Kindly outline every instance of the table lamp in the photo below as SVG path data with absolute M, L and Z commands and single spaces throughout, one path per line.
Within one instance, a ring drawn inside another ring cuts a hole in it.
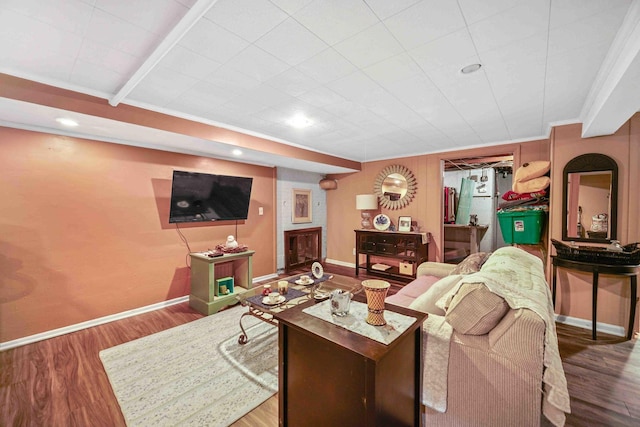
M 361 216 L 362 218 L 361 225 L 363 229 L 372 229 L 371 217 L 371 213 L 369 211 L 378 209 L 378 197 L 374 194 L 363 194 L 356 196 L 356 209 L 361 211 Z

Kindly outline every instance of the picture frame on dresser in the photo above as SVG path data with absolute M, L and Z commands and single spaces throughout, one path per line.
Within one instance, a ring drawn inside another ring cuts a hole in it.
M 409 216 L 400 216 L 398 220 L 398 231 L 401 232 L 410 232 L 411 230 L 412 218 Z
M 311 190 L 299 189 L 292 189 L 292 223 L 296 224 L 301 223 L 312 223 L 312 195 Z

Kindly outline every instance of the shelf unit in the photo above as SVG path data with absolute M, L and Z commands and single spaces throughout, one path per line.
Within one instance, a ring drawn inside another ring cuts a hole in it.
M 362 267 L 368 274 L 408 281 L 416 277 L 417 266 L 421 263 L 427 261 L 428 247 L 431 237 L 430 233 L 397 232 L 370 230 L 354 230 L 356 234 L 356 277 Z M 392 260 L 391 268 L 384 271 L 375 270 L 371 267 L 377 262 L 372 262 L 372 258 L 381 258 L 384 263 Z M 409 273 L 400 271 L 400 263 L 409 263 L 413 265 Z M 361 265 L 361 255 L 363 255 L 365 263 Z
M 320 262 L 321 258 L 322 242 L 321 244 L 322 227 L 309 228 L 284 231 L 285 261 L 285 273 L 289 273 L 295 270 L 311 264 L 314 262 Z
M 252 257 L 255 251 L 243 251 L 245 252 L 227 254 L 217 257 L 209 257 L 206 252 L 198 252 L 190 253 L 191 263 L 191 292 L 189 298 L 189 306 L 205 315 L 212 315 L 225 306 L 232 305 L 238 302 L 237 296 L 252 288 Z M 217 280 L 229 276 L 234 278 L 233 292 L 225 295 L 218 295 Z

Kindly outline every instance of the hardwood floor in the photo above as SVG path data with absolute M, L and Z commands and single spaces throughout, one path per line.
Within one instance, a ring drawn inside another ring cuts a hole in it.
M 204 316 L 189 308 L 187 302 L 174 306 L 17 348 L 0 352 L 0 426 L 125 426 L 124 421 L 98 355 L 101 350 L 195 320 Z M 563 325 L 557 326 L 561 354 L 571 397 L 572 412 L 567 419 L 567 426 L 640 426 L 640 350 L 636 340 L 625 341 L 621 338 L 599 334 L 597 342 L 590 340 L 590 331 Z M 237 426 L 277 426 L 278 401 L 277 394 L 232 425 Z M 353 269 L 328 265 L 325 270 L 333 273 L 353 276 Z M 401 287 L 393 282 L 390 294 L 395 292 Z M 368 278 L 361 273 L 360 279 Z
M 559 347 L 571 399 L 572 414 L 567 417 L 567 426 L 640 426 L 640 345 L 637 338 L 626 342 L 624 338 L 599 333 L 596 341 L 591 340 L 591 330 L 557 324 Z

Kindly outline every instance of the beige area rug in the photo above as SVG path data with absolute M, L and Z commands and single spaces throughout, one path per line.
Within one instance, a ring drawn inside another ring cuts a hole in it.
M 277 367 L 277 328 L 249 316 L 242 319 L 250 341 L 241 347 L 237 341 L 240 331 L 238 320 L 247 309 L 243 307 L 235 307 L 216 314 L 118 346 L 101 351 L 100 356 L 125 419 L 128 426 L 226 426 L 240 418 L 276 393 L 278 388 Z

